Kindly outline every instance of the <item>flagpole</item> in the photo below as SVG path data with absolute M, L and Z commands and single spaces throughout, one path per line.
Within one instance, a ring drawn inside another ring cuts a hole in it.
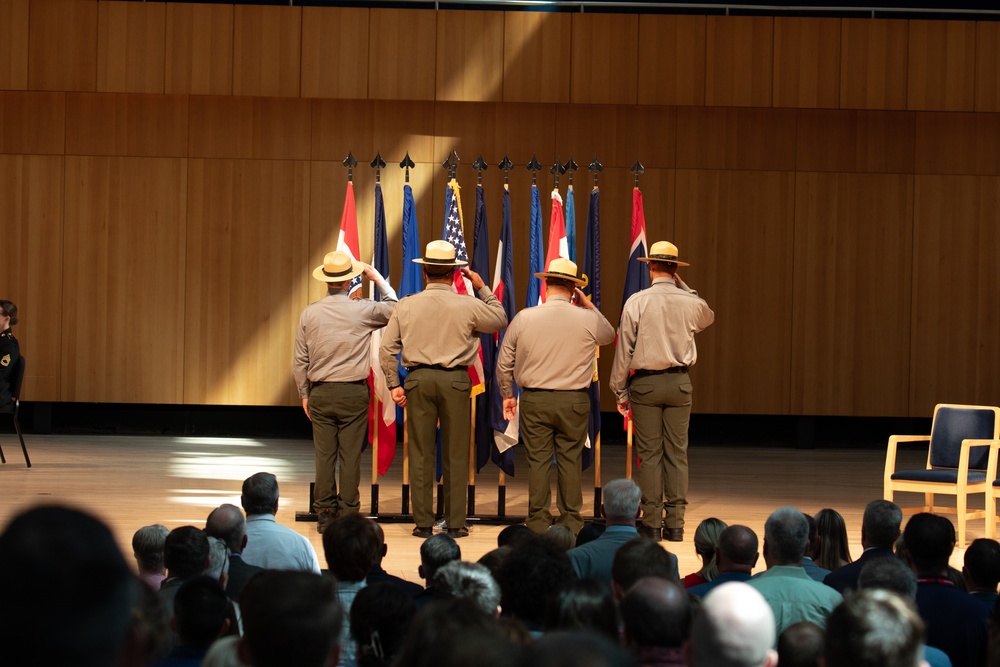
M 404 407 L 403 414 L 404 427 L 403 444 L 403 471 L 401 495 L 401 515 L 409 515 L 409 503 L 410 497 L 408 447 L 408 430 L 407 426 L 408 412 Z
M 470 396 L 471 410 L 469 452 L 468 491 L 467 517 L 475 514 L 475 496 L 476 490 L 475 477 L 476 455 L 476 398 Z
M 382 418 L 382 402 L 375 387 L 377 383 L 373 378 L 372 387 L 372 398 L 374 402 L 373 419 L 372 458 L 371 501 L 371 514 L 377 517 L 379 512 L 379 486 L 378 479 L 380 438 L 381 426 L 379 422 Z M 375 169 L 376 199 L 380 197 L 380 171 L 387 164 L 378 152 L 369 165 Z M 373 247 L 378 249 L 378 238 L 374 239 Z M 375 256 L 372 264 L 376 264 Z M 374 233 L 377 237 L 377 228 Z M 373 227 L 378 227 L 377 222 Z
M 632 479 L 632 462 L 633 440 L 633 422 L 630 415 L 625 418 L 627 421 L 627 439 L 626 462 L 626 466 L 625 475 L 627 479 Z

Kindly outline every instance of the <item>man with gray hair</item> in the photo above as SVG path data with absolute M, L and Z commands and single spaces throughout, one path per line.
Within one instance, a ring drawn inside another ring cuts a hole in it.
M 232 600 L 238 600 L 239 596 L 247 581 L 262 568 L 246 563 L 242 558 L 242 553 L 247 544 L 246 523 L 242 511 L 233 504 L 224 504 L 211 512 L 206 520 L 205 533 L 210 537 L 218 538 L 226 544 L 229 552 L 229 573 L 228 582 L 225 588 L 227 596 Z
M 776 625 L 776 635 L 780 635 L 785 628 L 800 621 L 810 621 L 823 628 L 830 613 L 842 599 L 841 594 L 826 585 L 811 579 L 802 566 L 802 561 L 808 541 L 809 527 L 806 517 L 798 510 L 792 507 L 781 507 L 766 520 L 763 553 L 768 570 L 746 582 L 759 592 L 772 607 Z
M 272 473 L 259 472 L 246 479 L 242 487 L 241 502 L 247 516 L 246 525 L 247 545 L 243 552 L 243 559 L 249 564 L 268 569 L 299 570 L 319 574 L 321 570 L 316 552 L 308 539 L 289 528 L 277 523 L 275 517 L 279 502 L 279 490 L 276 478 Z
M 454 560 L 441 567 L 433 576 L 433 588 L 438 599 L 463 598 L 472 601 L 488 615 L 499 616 L 500 612 L 501 591 L 498 584 L 486 566 L 476 563 Z
M 141 527 L 134 534 L 132 540 L 133 555 L 136 561 L 140 579 L 154 590 L 159 590 L 161 584 L 166 577 L 164 561 L 164 543 L 169 531 L 165 526 L 158 524 Z
M 826 667 L 916 667 L 927 664 L 922 660 L 924 639 L 924 624 L 912 605 L 900 596 L 887 590 L 875 589 L 865 589 L 848 596 L 832 613 L 827 625 L 824 654 Z
M 692 625 L 691 638 L 685 648 L 689 666 L 698 667 L 775 667 L 777 663 L 777 654 L 773 647 L 775 643 L 775 621 L 771 607 L 759 593 L 746 583 L 730 582 L 717 587 L 707 595 Z
M 864 511 L 861 533 L 861 542 L 864 552 L 857 560 L 833 571 L 826 576 L 822 582 L 843 594 L 858 588 L 858 578 L 865 565 L 878 558 L 894 557 L 893 546 L 901 531 L 902 511 L 896 504 L 887 500 L 880 499 L 869 502 Z

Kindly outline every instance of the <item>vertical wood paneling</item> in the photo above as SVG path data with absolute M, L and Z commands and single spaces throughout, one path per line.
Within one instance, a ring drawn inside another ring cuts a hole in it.
M 63 275 L 74 277 L 64 282 L 62 318 L 66 322 L 86 323 L 86 335 L 65 335 L 61 341 L 61 401 L 183 403 L 184 333 L 181 324 L 185 310 L 185 232 L 187 169 L 185 160 L 161 158 L 66 157 L 66 194 Z M 206 285 L 195 283 L 200 290 Z
M 1000 174 L 1000 114 L 916 113 L 916 173 L 955 174 Z
M 844 18 L 842 22 L 840 80 L 840 108 L 867 109 L 906 109 L 907 91 L 908 26 L 905 20 L 873 19 L 854 19 Z
M 301 28 L 302 7 L 276 7 L 236 5 L 234 17 L 233 50 L 233 95 L 250 95 L 295 97 L 300 94 Z
M 640 15 L 639 23 L 638 62 L 638 104 L 680 105 L 701 105 L 705 104 L 706 56 L 706 16 L 665 15 Z
M 572 15 L 571 79 L 570 98 L 572 103 L 595 104 L 635 104 L 637 100 L 638 56 L 638 17 L 634 15 L 604 14 L 581 14 Z
M 840 19 L 775 17 L 774 22 L 773 102 L 776 107 L 819 108 L 838 108 L 840 104 L 840 62 L 841 28 Z
M 436 51 L 429 46 L 436 43 L 436 13 L 432 11 L 372 8 L 371 12 L 370 27 L 369 85 L 368 99 L 433 100 L 435 96 Z
M 97 91 L 109 92 L 164 93 L 166 21 L 165 3 L 160 2 L 113 2 L 103 1 L 99 3 L 98 30 Z
M 773 17 L 723 17 L 711 16 L 707 18 L 706 35 L 706 104 L 710 106 L 745 106 L 766 107 L 772 104 Z
M 24 90 L 27 86 L 28 73 L 29 0 L 0 0 L 0 89 Z
M 824 174 L 799 172 L 796 184 L 795 257 L 793 301 L 791 410 L 793 414 L 875 416 L 904 416 L 908 415 L 910 296 L 912 264 L 912 175 Z
M 305 160 L 309 158 L 311 150 L 311 127 L 312 101 L 304 99 L 259 98 L 254 100 L 253 109 L 253 157 L 257 159 L 284 159 Z
M 507 154 L 518 170 L 523 170 L 533 155 L 537 155 L 539 162 L 552 162 L 559 147 L 555 146 L 558 106 L 545 104 L 509 104 L 498 108 L 496 118 L 496 151 L 501 154 Z M 526 118 L 532 118 L 531 123 L 525 123 Z
M 618 120 L 620 115 L 632 107 L 595 105 L 566 105 L 558 107 L 557 116 L 555 147 L 563 164 L 571 157 L 585 170 L 587 165 L 596 157 L 607 167 L 621 165 L 615 159 L 619 128 L 624 124 Z M 550 166 L 556 156 L 546 156 Z
M 62 269 L 63 227 L 63 158 L 58 156 L 0 156 L 0 210 L 4 210 L 4 259 L 0 264 L 0 278 L 5 298 L 19 304 L 19 323 L 14 329 L 23 353 L 29 361 L 26 370 L 23 399 L 31 401 L 59 401 L 60 363 L 60 343 L 63 334 L 62 289 L 65 279 Z
M 453 149 L 457 151 L 461 160 L 459 177 L 460 181 L 471 172 L 466 171 L 477 158 L 479 154 L 483 154 L 485 160 L 494 165 L 499 162 L 504 148 L 496 146 L 496 106 L 455 102 L 436 104 L 432 116 L 433 126 L 429 128 L 433 139 L 430 154 L 422 153 L 425 159 L 429 159 L 438 170 L 443 170 L 441 163 Z M 404 116 L 398 121 L 415 127 L 415 119 L 405 118 L 411 115 L 400 110 L 393 115 Z M 419 146 L 423 143 L 419 137 L 413 137 Z M 411 159 L 418 160 L 411 151 Z M 384 103 L 379 103 L 381 107 L 389 107 Z M 378 145 L 384 145 L 384 138 Z M 387 139 L 387 133 L 381 133 Z
M 509 12 L 504 12 L 503 95 L 504 102 L 568 102 L 570 94 L 570 64 L 567 56 L 570 52 L 572 28 L 571 15 L 564 13 L 527 12 Z
M 189 122 L 188 153 L 191 157 L 242 158 L 249 158 L 253 157 L 254 115 L 254 100 L 250 98 L 219 96 L 191 96 L 189 103 Z
M 437 16 L 436 77 L 436 92 L 435 99 L 449 101 L 501 101 L 503 92 L 503 73 L 504 43 L 503 37 L 504 21 L 502 12 L 484 11 L 442 11 Z
M 340 163 L 351 151 L 361 163 L 363 155 L 374 156 L 374 118 L 373 113 L 374 103 L 367 101 L 333 101 L 320 99 L 312 101 L 312 144 L 311 159 L 315 161 L 335 161 Z
M 306 287 L 312 268 L 307 262 L 309 164 L 290 161 L 191 160 L 189 184 L 190 202 L 187 223 L 187 289 L 184 307 L 184 402 L 199 404 L 288 405 L 296 398 L 290 371 L 295 324 L 306 299 Z
M 975 392 L 976 404 L 995 405 L 1000 394 L 1000 373 L 995 372 L 1000 366 L 1000 348 L 995 344 L 1000 338 L 1000 310 L 996 304 L 1000 303 L 1000 264 L 996 260 L 996 248 L 1000 247 L 1000 179 L 993 177 L 982 177 L 980 183 L 978 255 L 977 253 L 978 271 L 976 278 L 978 290 L 977 316 L 976 325 L 977 330 Z
M 995 112 L 1000 111 L 1000 23 L 986 21 L 976 22 L 976 53 L 975 110 L 979 112 Z
M 217 95 L 229 95 L 233 93 L 233 40 L 234 6 L 178 3 L 168 3 L 166 8 L 165 83 L 165 92 L 176 94 Z
M 910 20 L 909 25 L 907 75 L 907 109 L 915 110 L 973 111 L 975 104 L 976 28 L 973 21 L 930 21 Z
M 66 153 L 73 155 L 164 156 L 183 157 L 187 155 L 188 119 L 188 96 L 87 93 L 73 93 L 67 95 L 66 112 Z
M 676 158 L 678 137 L 677 132 L 677 109 L 672 107 L 642 106 L 623 106 L 618 108 L 616 148 L 612 164 L 629 168 L 638 157 L 643 165 L 650 168 L 669 168 L 674 166 Z
M 29 36 L 28 87 L 32 90 L 57 91 L 95 91 L 97 66 L 97 29 L 98 3 L 75 0 L 35 0 L 30 3 Z
M 677 154 L 676 163 L 679 168 L 703 168 L 769 170 L 794 170 L 795 164 L 796 110 L 740 109 L 682 107 L 677 109 Z
M 912 173 L 914 166 L 914 132 L 915 114 L 902 112 L 809 110 L 801 110 L 797 112 L 796 167 L 800 171 Z
M 3 123 L 0 129 L 0 145 L 5 153 L 41 154 L 63 154 L 65 145 L 65 95 L 62 93 L 9 91 L 1 94 L 4 98 Z
M 364 99 L 368 95 L 369 53 L 369 8 L 302 7 L 302 66 L 301 97 Z

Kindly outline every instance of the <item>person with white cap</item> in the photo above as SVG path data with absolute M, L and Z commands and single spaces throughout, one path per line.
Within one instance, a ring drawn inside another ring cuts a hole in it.
M 466 527 L 471 418 L 471 380 L 467 371 L 478 355 L 480 334 L 497 332 L 508 325 L 504 307 L 478 274 L 465 267 L 466 262 L 456 259 L 455 246 L 440 239 L 426 245 L 424 257 L 411 260 L 423 266 L 425 289 L 402 300 L 391 317 L 383 335 L 380 362 L 395 402 L 407 408 L 407 431 L 410 448 L 410 482 L 413 492 L 414 536 L 424 538 L 433 535 L 434 513 L 432 495 L 434 482 L 437 426 L 440 421 L 445 516 L 448 534 L 455 538 L 469 535 Z M 452 288 L 455 270 L 459 267 L 481 299 L 457 293 Z M 403 386 L 399 386 L 396 354 L 402 352 L 401 363 L 409 372 Z
M 613 342 L 616 330 L 581 291 L 588 281 L 579 277 L 577 265 L 569 259 L 558 257 L 550 262 L 548 270 L 534 275 L 546 280 L 546 301 L 541 305 L 521 311 L 511 322 L 498 355 L 496 370 L 499 388 L 504 400 L 505 419 L 518 419 L 518 401 L 513 396 L 513 379 L 522 389 L 519 424 L 529 463 L 529 493 L 527 526 L 537 533 L 544 533 L 552 525 L 550 471 L 554 455 L 556 460 L 558 523 L 571 529 L 575 535 L 584 526 L 581 512 L 583 501 L 581 484 L 582 455 L 587 435 L 590 404 L 588 389 L 593 379 L 595 347 Z
M 679 278 L 678 267 L 690 265 L 678 259 L 678 248 L 670 242 L 661 241 L 653 244 L 647 257 L 639 259 L 649 263 L 650 287 L 631 296 L 624 305 L 618 332 L 618 341 L 609 383 L 621 414 L 626 417 L 631 409 L 634 428 L 635 451 L 641 462 L 638 472 L 639 485 L 642 491 L 642 522 L 638 528 L 641 535 L 658 540 L 662 536 L 671 541 L 682 541 L 688 484 L 688 432 L 693 388 L 687 371 L 697 360 L 694 335 L 714 323 L 714 314 L 705 301 Z M 666 523 L 663 527 L 663 507 L 666 506 Z
M 347 252 L 335 251 L 325 255 L 324 263 L 313 271 L 314 279 L 327 283 L 327 296 L 306 307 L 300 318 L 295 336 L 293 375 L 305 413 L 312 422 L 316 459 L 316 479 L 313 508 L 318 517 L 317 530 L 322 533 L 333 519 L 342 514 L 359 511 L 361 456 L 367 428 L 370 394 L 367 383 L 370 370 L 370 333 L 387 324 L 397 302 L 395 291 L 375 269 L 353 259 Z M 350 299 L 349 292 L 352 280 L 364 273 L 377 287 L 382 297 L 382 302 Z M 340 464 L 340 482 L 339 487 L 335 476 L 338 460 Z

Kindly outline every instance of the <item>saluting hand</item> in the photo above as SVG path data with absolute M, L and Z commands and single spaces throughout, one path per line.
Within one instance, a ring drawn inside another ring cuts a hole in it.
M 579 307 L 587 309 L 597 309 L 594 305 L 580 288 L 575 288 L 573 295 L 573 303 Z
M 462 267 L 460 270 L 462 274 L 472 282 L 473 288 L 477 291 L 486 284 L 478 274 L 467 267 Z
M 401 407 L 405 407 L 406 403 L 406 393 L 404 388 L 400 386 L 391 389 L 391 395 L 392 399 L 395 403 Z
M 516 398 L 512 397 L 505 397 L 503 400 L 503 414 L 505 419 L 510 420 L 516 418 L 518 402 Z

